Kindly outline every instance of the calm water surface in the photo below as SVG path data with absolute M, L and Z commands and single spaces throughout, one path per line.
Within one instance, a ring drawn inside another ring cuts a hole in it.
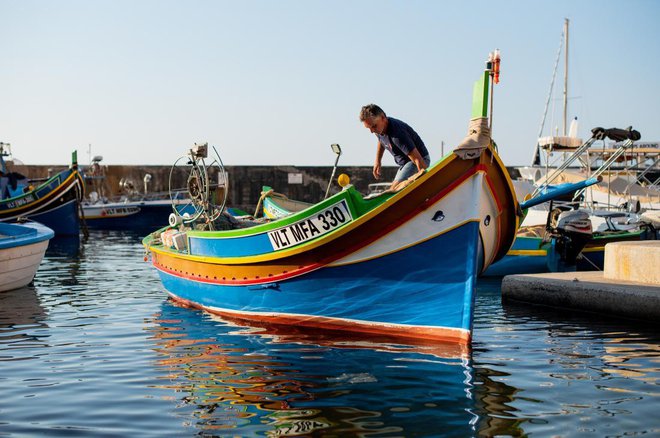
M 499 282 L 480 283 L 475 322 L 473 350 L 468 358 L 452 357 L 452 350 L 441 347 L 426 349 L 370 340 L 341 339 L 311 333 L 242 327 L 198 311 L 179 307 L 168 301 L 154 269 L 143 261 L 144 252 L 137 236 L 97 232 L 81 245 L 61 240 L 53 243 L 32 287 L 0 294 L 0 436 L 430 436 L 658 436 L 660 432 L 660 386 L 660 330 L 598 316 L 588 316 L 526 307 L 501 306 Z

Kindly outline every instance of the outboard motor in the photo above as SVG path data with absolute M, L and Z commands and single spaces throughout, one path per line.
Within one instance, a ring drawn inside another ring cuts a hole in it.
M 559 262 L 565 266 L 575 266 L 578 256 L 588 242 L 592 239 L 593 235 L 592 224 L 590 219 L 588 213 L 580 210 L 562 211 L 557 208 L 551 211 L 549 220 L 547 226 L 547 230 L 554 239 L 554 251 L 559 257 Z

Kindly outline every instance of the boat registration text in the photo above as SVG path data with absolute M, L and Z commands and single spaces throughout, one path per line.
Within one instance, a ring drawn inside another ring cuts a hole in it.
M 281 250 L 321 236 L 352 221 L 353 219 L 344 199 L 324 209 L 313 216 L 304 219 L 282 228 L 269 232 L 268 236 L 274 250 Z

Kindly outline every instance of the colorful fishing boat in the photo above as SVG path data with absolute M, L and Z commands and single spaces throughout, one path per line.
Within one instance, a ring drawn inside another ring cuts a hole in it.
M 505 254 L 513 240 L 518 225 L 517 204 L 508 174 L 486 133 L 487 143 L 475 153 L 452 153 L 431 166 L 426 173 L 400 191 L 365 200 L 363 195 L 345 181 L 342 191 L 309 208 L 285 218 L 254 224 L 250 227 L 217 231 L 180 227 L 147 236 L 143 241 L 166 289 L 176 301 L 234 318 L 366 333 L 383 334 L 466 343 L 470 342 L 476 276 L 493 261 Z M 489 74 L 487 70 L 479 83 L 477 118 L 485 115 Z M 205 158 L 191 150 L 191 162 L 197 162 Z
M 47 248 L 49 240 L 54 236 L 53 230 L 41 224 L 34 222 L 27 222 L 19 224 L 0 223 L 0 291 L 16 289 L 26 286 L 33 280 Z
M 196 221 L 163 228 L 142 240 L 164 286 L 174 301 L 232 319 L 366 334 L 466 344 L 470 343 L 477 276 L 492 263 L 505 255 L 514 240 L 521 213 L 509 176 L 490 138 L 487 115 L 489 81 L 494 73 L 489 68 L 475 86 L 473 115 L 468 136 L 461 145 L 399 191 L 367 198 L 354 188 L 345 174 L 338 178 L 342 191 L 301 211 L 279 219 L 226 220 L 211 208 Z M 191 175 L 188 181 L 198 183 L 190 188 L 191 198 L 201 206 L 208 205 L 203 182 L 205 152 L 196 147 L 190 151 Z
M 44 180 L 30 180 L 21 176 L 7 171 L 4 159 L 7 154 L 6 150 L 0 144 L 0 163 L 2 170 L 2 176 L 0 176 L 0 222 L 13 222 L 21 218 L 27 218 L 41 223 L 52 229 L 58 235 L 79 235 L 78 208 L 84 192 L 84 184 L 77 166 L 76 153 L 74 152 L 71 166 L 51 177 Z

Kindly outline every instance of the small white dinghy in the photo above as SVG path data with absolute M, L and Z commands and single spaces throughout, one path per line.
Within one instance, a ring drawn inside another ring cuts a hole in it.
M 34 222 L 19 223 L 0 223 L 0 291 L 4 291 L 23 287 L 29 284 L 33 279 L 47 249 L 49 240 L 54 236 L 53 230 L 41 224 Z

